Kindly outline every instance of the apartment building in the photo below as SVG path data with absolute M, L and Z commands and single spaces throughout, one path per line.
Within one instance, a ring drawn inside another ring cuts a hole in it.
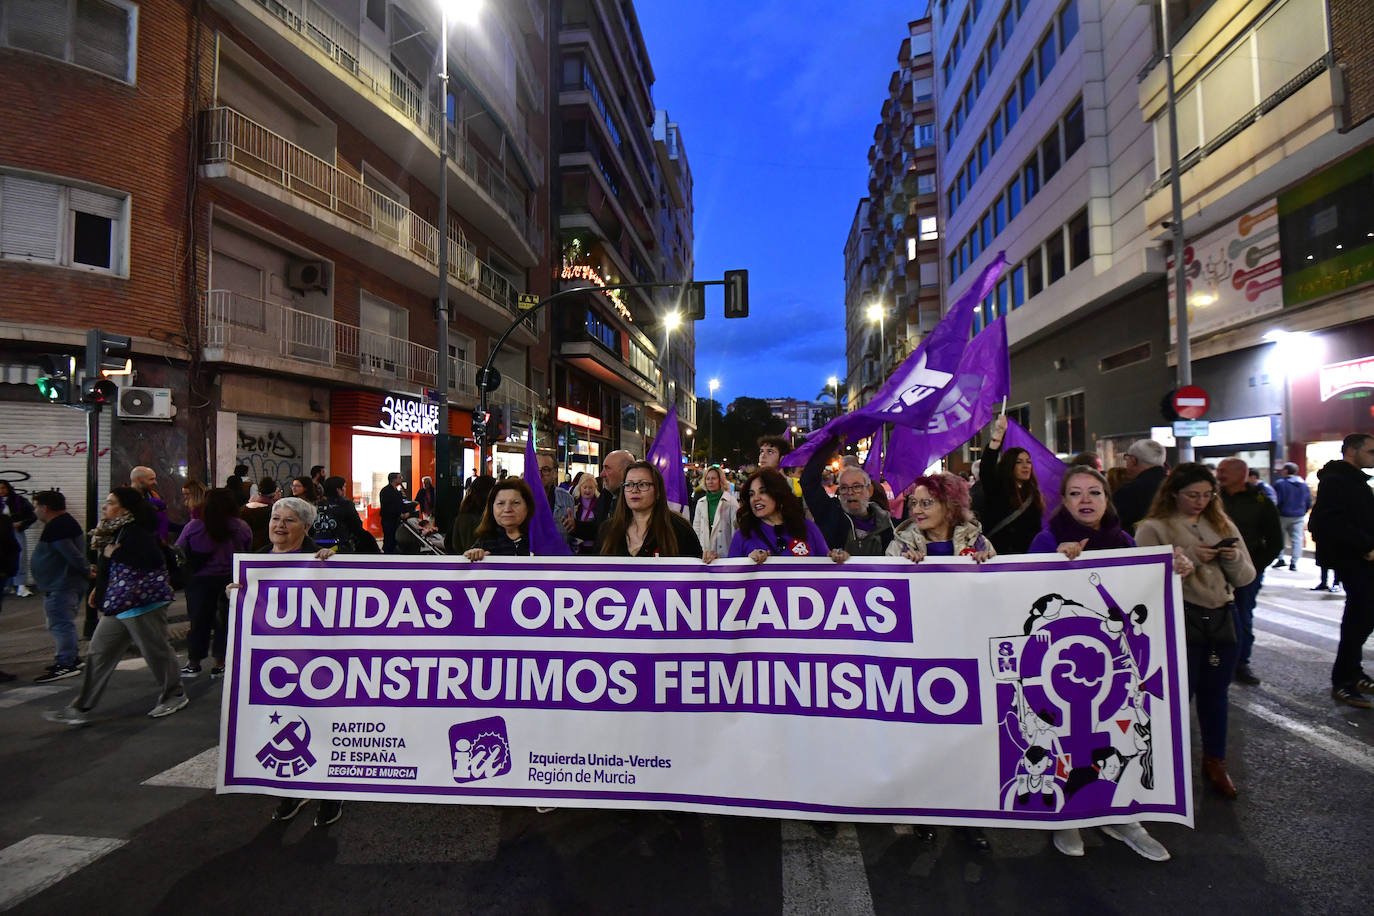
M 480 460 L 469 437 L 476 369 L 517 314 L 520 293 L 548 294 L 553 273 L 548 225 L 549 14 L 538 2 L 487 4 L 472 21 L 450 24 L 448 96 L 441 98 L 437 73 L 440 9 L 424 3 L 221 0 L 191 6 L 159 0 L 55 0 L 52 17 L 25 17 L 8 3 L 0 26 L 0 78 L 16 89 L 0 141 L 0 310 L 8 369 L 0 422 L 23 425 L 39 454 L 56 454 L 49 440 L 80 452 L 79 411 L 34 401 L 30 385 L 36 353 L 75 349 L 91 326 L 133 337 L 136 387 L 169 389 L 176 416 L 159 420 L 108 409 L 109 463 L 117 479 L 134 463 L 154 466 L 175 509 L 184 478 L 222 479 L 240 462 L 257 475 L 288 479 L 320 464 L 351 481 L 354 499 L 372 505 L 388 470 L 414 481 L 433 472 L 438 411 L 448 409 L 455 475 L 477 471 Z M 517 331 L 494 361 L 504 379 L 492 399 L 510 408 L 516 429 L 547 410 L 548 350 L 540 326 Z M 439 244 L 448 248 L 449 353 L 436 352 Z M 448 200 L 438 200 L 440 130 L 449 137 Z M 20 469 L 31 489 L 55 479 L 44 458 Z M 448 359 L 449 391 L 434 392 L 439 358 Z M 438 238 L 438 208 L 447 208 L 447 239 Z
M 555 208 L 558 222 L 559 289 L 673 282 L 692 278 L 692 178 L 679 125 L 653 105 L 653 72 L 632 4 L 591 0 L 563 0 L 557 29 L 558 91 L 553 147 L 558 152 Z M 674 326 L 670 316 L 682 309 L 676 289 L 635 289 L 581 292 L 564 298 L 555 309 L 554 398 L 562 462 L 566 471 L 596 470 L 605 454 L 622 447 L 641 457 L 671 405 L 676 403 L 684 437 L 695 429 L 694 332 L 690 321 Z
M 864 404 L 896 365 L 915 348 L 923 333 L 933 327 L 941 315 L 940 260 L 940 221 L 938 209 L 935 98 L 935 59 L 932 53 L 932 19 L 924 18 L 909 22 L 897 55 L 898 69 L 892 72 L 869 154 L 868 196 L 860 201 L 845 247 L 846 368 L 845 402 L 852 408 Z
M 1006 251 L 1009 269 L 980 312 L 979 324 L 1007 314 L 1012 353 L 1011 413 L 1061 455 L 1095 447 L 1110 464 L 1133 439 L 1150 434 L 1169 442 L 1160 402 L 1176 384 L 1177 360 L 1171 288 L 1166 280 L 1172 227 L 1162 18 L 1158 4 L 1119 0 L 944 0 L 934 8 L 941 120 L 941 207 L 947 229 L 944 268 L 948 297 L 960 296 L 999 251 Z M 1358 286 L 1358 269 L 1332 281 L 1350 256 L 1331 246 L 1332 266 L 1304 298 L 1289 291 L 1291 265 L 1281 257 L 1301 234 L 1295 224 L 1282 228 L 1284 209 L 1309 207 L 1361 166 L 1351 164 L 1336 178 L 1319 179 L 1326 167 L 1352 157 L 1370 141 L 1350 113 L 1360 100 L 1345 88 L 1343 74 L 1353 68 L 1370 85 L 1368 44 L 1348 34 L 1343 62 L 1336 11 L 1347 9 L 1350 29 L 1369 29 L 1348 4 L 1318 0 L 1168 0 L 1169 33 L 1176 67 L 1193 376 L 1212 396 L 1212 436 L 1193 440 L 1200 458 L 1237 454 L 1263 469 L 1309 442 L 1328 442 L 1333 422 L 1286 437 L 1300 400 L 1317 400 L 1318 364 L 1308 379 L 1292 369 L 1314 359 L 1313 335 L 1290 334 L 1354 320 L 1360 309 L 1345 290 Z M 1345 362 L 1360 346 L 1332 350 L 1333 362 Z
M 784 422 L 788 432 L 807 433 L 817 429 L 834 416 L 834 407 L 828 403 L 790 398 L 770 398 L 764 399 L 771 414 Z

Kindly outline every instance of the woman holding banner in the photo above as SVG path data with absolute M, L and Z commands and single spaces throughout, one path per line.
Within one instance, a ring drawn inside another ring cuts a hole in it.
M 1030 544 L 1029 553 L 1060 553 L 1072 560 L 1086 550 L 1127 548 L 1136 546 L 1136 542 L 1123 530 L 1110 498 L 1110 488 L 1104 475 L 1093 467 L 1075 466 L 1063 476 L 1060 489 L 1061 503 L 1048 517 L 1045 527 Z M 1171 857 L 1166 848 L 1151 836 L 1139 822 L 1101 826 L 1108 836 L 1123 842 L 1143 857 L 1153 861 L 1166 861 Z M 1054 830 L 1053 845 L 1065 856 L 1079 857 L 1084 855 L 1084 844 L 1078 827 Z M 1174 566 L 1177 572 L 1192 571 L 1186 558 Z
M 760 468 L 748 477 L 744 486 L 745 500 L 736 513 L 737 529 L 731 540 L 728 556 L 732 558 L 747 557 L 760 564 L 774 554 L 817 558 L 828 555 L 838 563 L 848 559 L 848 554 L 841 550 L 829 550 L 823 534 L 815 523 L 806 518 L 801 499 L 793 491 L 791 481 L 773 468 Z M 704 557 L 707 563 L 717 558 L 718 552 L 709 549 Z
M 1031 454 L 1023 448 L 1014 447 L 1002 452 L 1001 447 L 1007 428 L 1007 417 L 1003 413 L 994 421 L 991 439 L 979 462 L 979 479 L 982 483 L 984 498 L 981 516 L 988 538 L 1000 554 L 1022 554 L 1028 552 L 1032 540 L 1041 531 L 1044 503 L 1035 474 Z
M 1235 799 L 1238 793 L 1225 765 L 1229 684 L 1236 665 L 1238 651 L 1233 590 L 1254 580 L 1256 572 L 1239 531 L 1221 507 L 1216 478 L 1205 465 L 1190 462 L 1177 465 L 1163 481 L 1146 516 L 1136 529 L 1136 541 L 1142 546 L 1170 544 L 1180 547 L 1193 564 L 1194 572 L 1183 579 L 1183 590 L 1190 694 L 1196 694 L 1198 716 L 1203 745 L 1203 773 L 1214 790 L 1227 799 Z
M 604 556 L 637 557 L 702 557 L 702 547 L 692 526 L 682 517 L 669 509 L 664 498 L 664 481 L 658 469 L 650 462 L 638 461 L 628 465 L 625 470 L 620 499 L 616 501 L 614 512 L 602 525 L 599 532 L 600 554 Z
M 997 551 L 983 535 L 981 527 L 971 512 L 969 486 L 963 479 L 951 473 L 943 472 L 917 478 L 907 502 L 908 518 L 897 529 L 893 540 L 886 550 L 886 555 L 903 557 L 917 563 L 928 556 L 969 556 L 979 563 L 996 556 Z
M 480 522 L 475 532 L 476 542 L 462 554 L 470 561 L 479 561 L 490 555 L 503 556 L 531 556 L 529 525 L 534 512 L 534 497 L 532 491 L 522 478 L 507 477 L 492 488 Z

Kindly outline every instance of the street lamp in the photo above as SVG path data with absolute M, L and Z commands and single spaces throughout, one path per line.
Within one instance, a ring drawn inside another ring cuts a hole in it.
M 710 403 L 708 406 L 708 437 L 707 464 L 711 464 L 711 457 L 713 453 L 713 424 L 715 400 L 715 393 L 720 386 L 719 380 L 715 378 L 711 378 L 708 385 L 710 396 Z
M 838 397 L 838 378 L 832 374 L 827 380 L 827 384 L 834 390 L 834 410 L 835 416 L 839 416 Z
M 669 406 L 675 405 L 676 397 L 674 382 L 675 378 L 671 363 L 671 335 L 681 324 L 681 316 L 678 311 L 667 312 L 663 319 L 663 325 L 665 329 L 665 395 Z
M 880 358 L 880 375 L 885 377 L 886 369 L 885 346 L 885 308 L 877 302 L 869 304 L 866 312 L 868 320 L 879 324 Z

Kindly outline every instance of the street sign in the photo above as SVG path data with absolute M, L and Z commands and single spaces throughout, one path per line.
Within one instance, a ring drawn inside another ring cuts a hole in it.
M 536 294 L 526 293 L 521 293 L 518 297 L 518 308 L 522 311 L 526 311 L 538 307 L 541 298 Z
M 432 403 L 440 403 L 442 400 L 439 390 L 435 388 L 424 388 L 424 399 Z
M 1210 430 L 1210 421 L 1204 420 L 1177 420 L 1172 422 L 1172 430 L 1175 437 L 1197 438 L 1207 436 Z
M 1210 404 L 1210 400 L 1205 390 L 1198 386 L 1190 385 L 1179 388 L 1174 393 L 1172 402 L 1175 413 L 1181 418 L 1187 420 L 1195 420 L 1204 416 Z

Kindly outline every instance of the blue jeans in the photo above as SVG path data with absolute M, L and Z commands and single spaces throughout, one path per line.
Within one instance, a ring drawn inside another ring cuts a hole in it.
M 1238 647 L 1234 644 L 1214 647 L 1220 664 L 1213 666 L 1208 662 L 1213 648 L 1205 645 L 1189 643 L 1187 653 L 1190 697 L 1195 696 L 1204 756 L 1225 759 L 1228 712 L 1228 693 L 1237 658 Z
M 1239 655 L 1238 664 L 1249 665 L 1254 639 L 1253 617 L 1258 594 L 1262 585 L 1264 573 L 1261 569 L 1251 584 L 1241 587 L 1235 588 L 1233 596 L 1236 607 L 1236 617 Z
M 55 661 L 60 665 L 69 666 L 76 663 L 78 656 L 78 642 L 75 621 L 84 591 L 78 587 L 46 592 L 44 596 L 44 607 L 47 623 L 47 628 L 56 641 L 56 652 Z
M 1302 556 L 1304 541 L 1305 516 L 1297 517 L 1282 517 L 1280 521 L 1286 539 L 1289 552 L 1289 565 L 1294 567 Z

